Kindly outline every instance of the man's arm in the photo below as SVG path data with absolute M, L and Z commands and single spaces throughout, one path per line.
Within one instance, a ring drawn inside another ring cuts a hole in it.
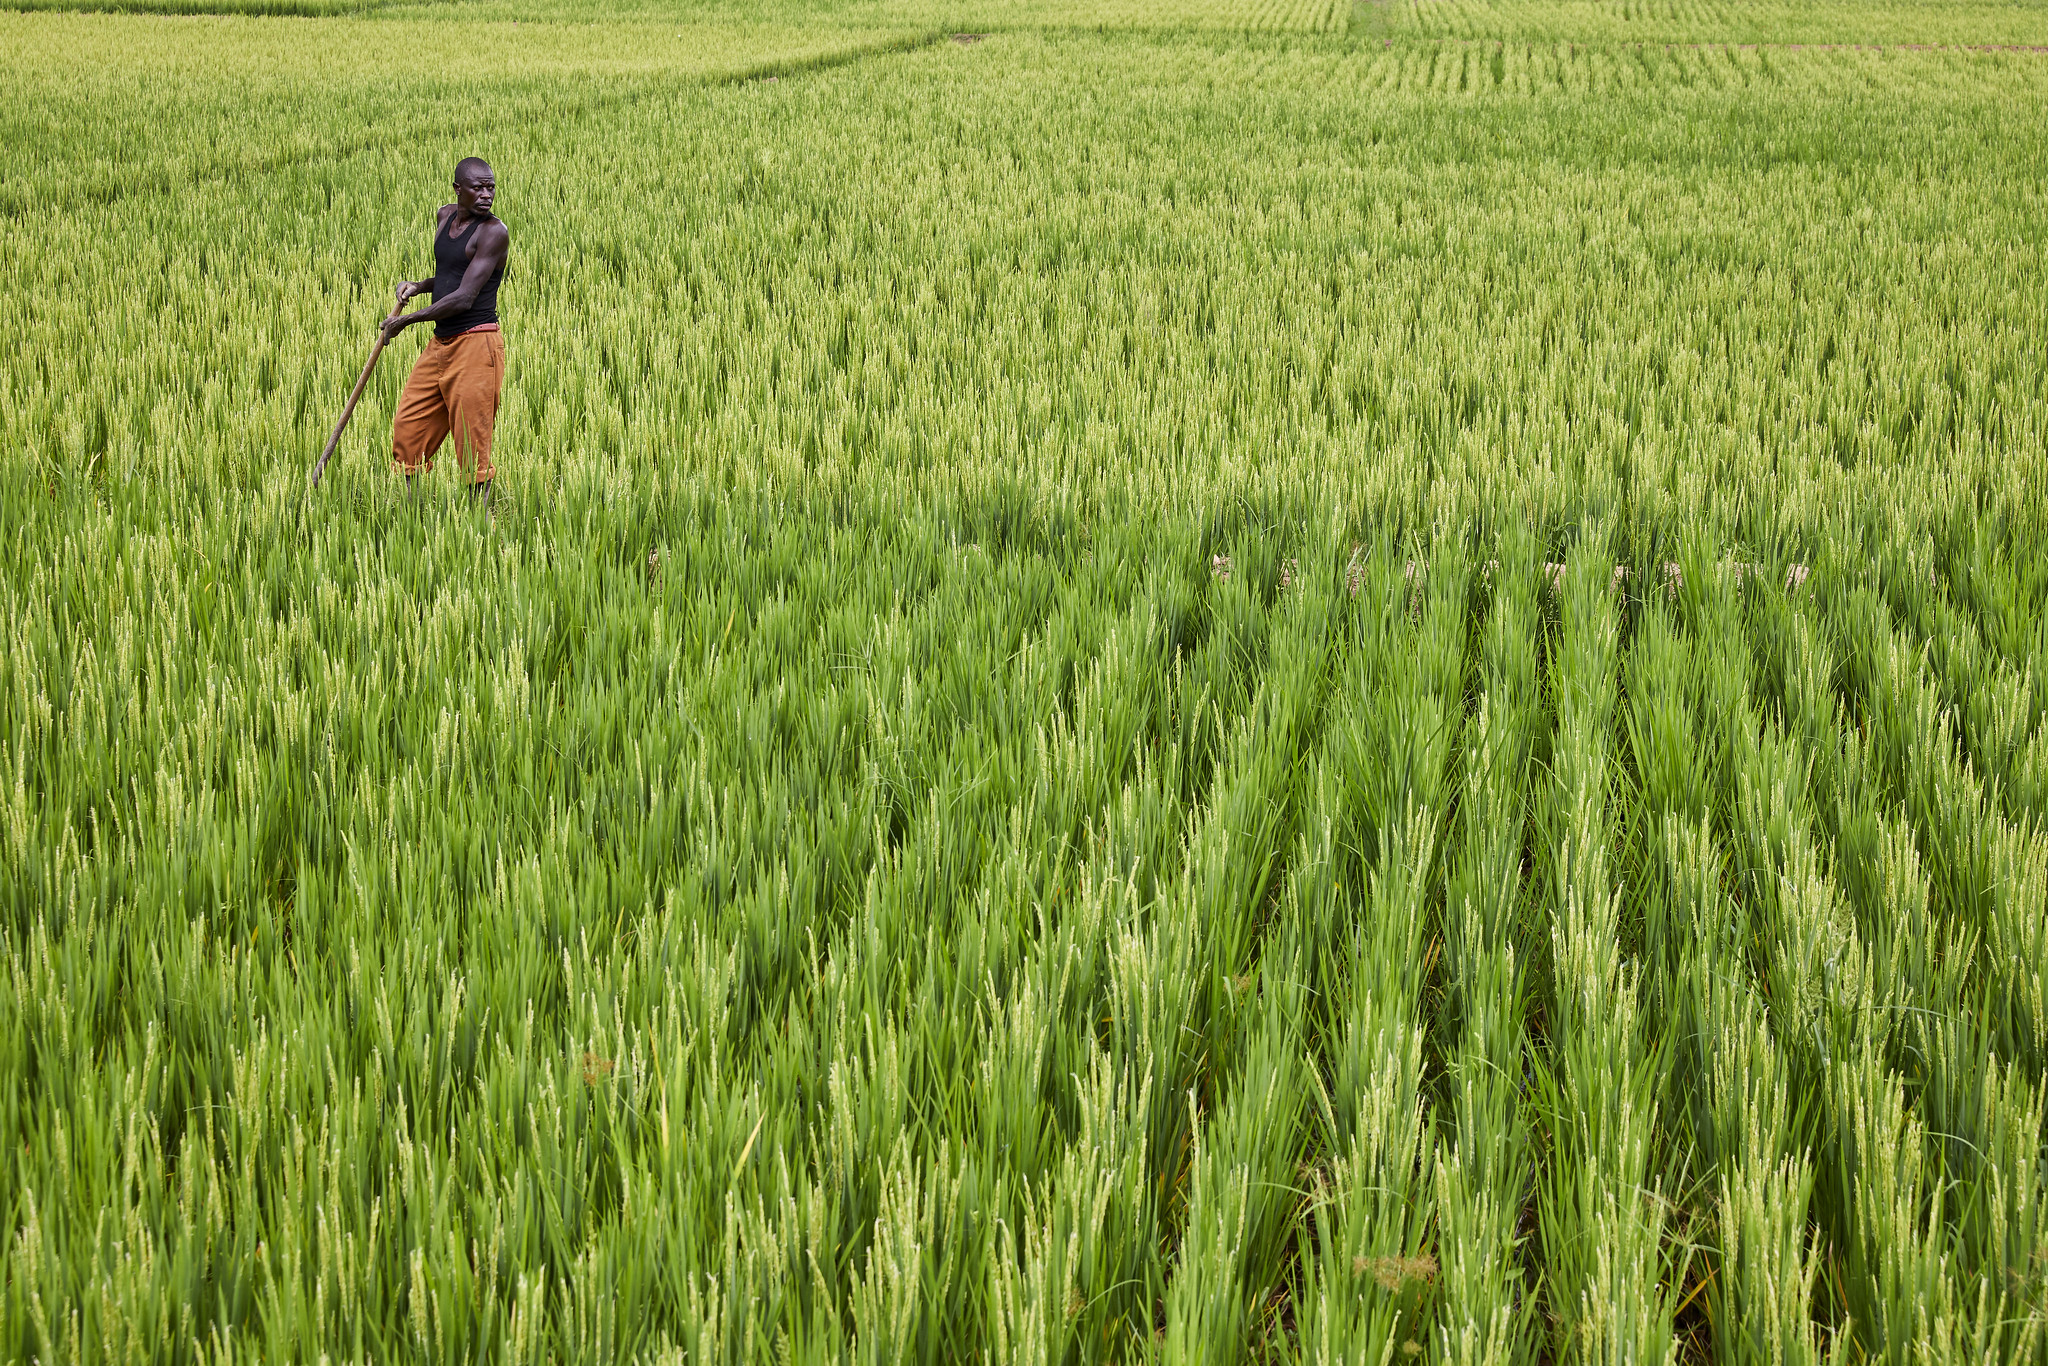
M 454 316 L 470 308 L 484 285 L 505 261 L 509 242 L 509 232 L 501 222 L 491 221 L 480 225 L 476 230 L 480 235 L 458 289 L 425 308 L 388 318 L 383 326 L 387 342 L 407 326 Z

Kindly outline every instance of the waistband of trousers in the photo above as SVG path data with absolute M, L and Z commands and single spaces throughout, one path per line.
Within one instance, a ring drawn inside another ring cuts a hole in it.
M 437 335 L 433 338 L 438 344 L 450 344 L 465 337 L 483 333 L 500 333 L 500 325 L 494 321 L 477 325 L 466 329 L 452 336 L 444 338 Z

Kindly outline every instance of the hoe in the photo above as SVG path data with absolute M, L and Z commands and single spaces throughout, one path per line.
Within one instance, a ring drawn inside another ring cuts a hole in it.
M 336 448 L 386 343 L 386 335 L 381 326 L 367 360 L 332 433 L 312 472 L 310 486 L 317 488 L 324 469 Z M 390 317 L 397 317 L 403 307 L 394 310 Z

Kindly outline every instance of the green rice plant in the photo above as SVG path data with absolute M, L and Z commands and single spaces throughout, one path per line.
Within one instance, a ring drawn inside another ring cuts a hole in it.
M 1954 711 L 1959 737 L 1972 767 L 1993 799 L 2010 815 L 2042 814 L 2042 758 L 2048 751 L 2039 723 L 2048 702 L 2036 683 L 2031 658 L 2015 666 L 1991 649 L 1972 616 L 1937 587 L 1938 571 L 1919 556 L 1886 547 L 1886 568 L 1876 582 L 1899 627 L 1913 639 L 1925 641 L 1944 710 Z
M 1321 854 L 1306 862 L 1323 874 L 1304 891 L 1325 947 L 1317 977 L 1324 1067 L 1322 1159 L 1309 1167 L 1314 1244 L 1300 1298 L 1303 1350 L 1319 1362 L 1376 1359 L 1427 1339 L 1439 1266 L 1431 1241 L 1435 1145 L 1424 1082 L 1424 988 L 1441 940 L 1429 938 L 1437 835 L 1447 820 L 1449 763 L 1461 723 L 1467 602 L 1463 583 L 1449 573 L 1415 579 L 1413 564 L 1429 562 L 1434 546 L 1405 561 L 1385 545 L 1354 548 L 1345 569 L 1354 635 L 1346 666 L 1336 681 L 1312 831 Z
M 1169 1295 L 1163 1352 L 1172 1361 L 1235 1360 L 1278 1287 L 1288 1227 L 1299 1201 L 1297 1132 L 1304 1100 L 1298 1022 L 1303 1005 L 1297 957 L 1277 944 L 1267 950 L 1270 961 L 1261 973 L 1260 1012 L 1241 1049 L 1241 1072 L 1214 1115 L 1194 1129 L 1187 1214 Z
M 1956 1037 L 1935 1041 L 1944 1020 L 1950 1030 L 1975 1015 L 1964 991 L 1967 943 L 1945 963 L 1929 952 L 1928 885 L 1903 825 L 1878 834 L 1874 869 L 1859 883 L 1866 916 L 1878 935 L 1873 954 L 1879 1000 L 1896 1002 L 1880 1020 L 1843 1039 L 1829 1060 L 1835 1091 L 1828 1097 L 1837 1163 L 1822 1186 L 1847 1228 L 1842 1294 L 1847 1312 L 1868 1349 L 1899 1361 L 1926 1351 L 2033 1352 L 2039 1313 L 2011 1312 L 2007 1295 L 2026 1286 L 2024 1279 L 2012 1283 L 2005 1266 L 1986 1274 L 1985 1246 L 1951 1248 L 1955 1234 L 1944 1211 L 1950 1189 L 1928 1171 L 1953 1144 L 1933 1141 L 1922 1120 L 1904 1108 L 1901 1079 L 1880 1060 L 1894 1029 L 1918 1041 L 1916 1071 L 1932 1068 L 1935 1096 L 1964 1084 Z M 1809 631 L 1794 623 L 1786 707 L 1815 735 L 1838 736 L 1833 697 L 1825 691 L 1827 670 Z M 1974 1204 L 1999 1200 L 1998 1222 L 2027 1218 L 2035 1196 L 2025 1192 L 2014 1204 L 2010 1184 L 1988 1182 L 1983 1167 L 1966 1160 L 1958 1165 Z M 1879 764 L 1836 739 L 1823 750 L 1821 772 L 1829 786 L 1868 788 Z M 2017 1123 L 2032 1113 L 2021 1096 Z
M 1671 1326 L 1683 1273 L 1665 1275 L 1663 1194 L 1651 1171 L 1664 1052 L 1640 1010 L 1640 967 L 1623 959 L 1619 895 L 1606 861 L 1613 841 L 1608 808 L 1619 630 L 1606 535 L 1596 527 L 1580 540 L 1571 563 L 1549 576 L 1562 605 L 1552 658 L 1557 727 L 1550 765 L 1554 786 L 1539 799 L 1538 836 L 1554 851 L 1547 897 L 1551 918 L 1549 1181 L 1539 1196 L 1556 1352 L 1589 1361 L 1669 1361 L 1677 1352 Z M 1639 741 L 1637 753 L 1647 765 L 1658 753 Z M 1654 651 L 1638 645 L 1634 661 L 1657 660 Z M 1648 690 L 1639 678 L 1629 689 L 1638 698 Z
M 1150 1196 L 1145 1176 L 1143 1136 L 1129 1121 L 1148 1110 L 1148 1096 L 1123 1093 L 1112 1060 L 1098 1051 L 1080 1095 L 1080 1127 L 1058 1170 L 1050 1175 L 1045 1196 L 1021 1232 L 1005 1224 L 990 1257 L 991 1347 L 997 1360 L 1053 1363 L 1110 1352 L 1120 1345 L 1109 1329 L 1118 1319 L 1107 1311 L 1138 1269 L 1127 1259 L 1143 1245 L 1151 1223 Z
M 2018 1257 L 2007 1238 L 1991 1229 L 2032 1228 L 2041 1188 L 2029 1157 L 1994 1158 L 2007 1131 L 2039 1134 L 2038 1103 L 2028 1091 L 2003 1088 L 1985 991 L 1997 992 L 1998 974 L 1980 975 L 1974 968 L 1982 902 L 1998 903 L 2008 872 L 1977 872 L 1952 852 L 1990 835 L 1991 849 L 2007 847 L 1998 837 L 2003 823 L 1957 756 L 1945 715 L 1937 721 L 1934 684 L 1925 669 L 1904 666 L 1902 642 L 1873 613 L 1877 603 L 1860 592 L 1847 608 L 1861 644 L 1863 667 L 1855 697 L 1868 711 L 1883 763 L 1905 795 L 1901 818 L 1866 822 L 1860 833 L 1849 814 L 1836 816 L 1836 842 L 1845 882 L 1865 924 L 1899 1011 L 1902 1065 L 1919 1084 L 1924 1103 L 1926 1160 L 1950 1176 L 1946 1198 L 1964 1201 L 1970 1214 L 1948 1219 L 1952 1266 L 1941 1273 L 1946 1295 L 1957 1296 L 1970 1335 L 1998 1354 L 2021 1360 L 2034 1350 L 2041 1323 L 2033 1255 Z
M 1070 1039 L 1068 992 L 1078 991 L 1082 1010 L 1095 989 L 1072 977 L 1073 954 L 1088 962 L 1099 956 L 1105 924 L 1097 915 L 1085 915 L 1071 927 L 1082 939 L 1054 933 L 1046 951 L 1065 948 L 1053 977 L 1044 958 L 1016 984 L 1011 961 L 1032 927 L 1016 918 L 1032 915 L 1031 902 L 1062 889 L 1054 884 L 1074 871 L 1026 859 L 1025 852 L 1077 838 L 1079 830 L 1047 831 L 1034 818 L 1040 804 L 1031 789 L 991 783 L 987 764 L 977 764 L 975 782 L 996 791 L 1016 790 L 1022 803 L 1010 819 L 1013 852 L 996 860 L 1005 875 L 986 887 L 974 906 L 980 925 L 971 920 L 926 936 L 931 947 L 949 943 L 952 952 L 926 957 L 923 978 L 904 998 L 917 1003 L 903 1023 L 910 1025 L 904 1065 L 912 1077 L 911 1102 L 924 1111 L 958 1115 L 962 1099 L 952 1079 L 968 1064 L 943 1021 L 972 1012 L 986 982 L 991 989 L 986 1001 L 991 1051 L 983 1054 L 978 1121 L 959 1137 L 978 1131 L 983 1152 L 978 1169 L 1008 1181 L 1010 1189 L 1028 1192 L 1042 1182 L 1061 1141 L 1057 1117 L 1071 1111 L 1061 1098 L 1071 1056 L 1054 1059 L 1055 1040 Z M 933 1317 L 919 1340 L 977 1333 L 970 1306 L 934 1304 L 916 1311 Z M 863 963 L 890 962 L 892 976 L 918 964 L 919 954 L 882 947 L 862 953 Z M 1071 780 L 1102 793 L 1102 774 L 1089 759 L 1075 764 Z M 998 1218 L 1028 1218 L 1031 1202 L 1005 1209 L 1000 1187 L 986 1192 Z M 933 908 L 931 884 L 919 877 L 918 903 Z M 970 1243 L 961 1256 L 979 1263 L 984 1254 Z M 1040 933 L 1055 929 L 1040 913 Z M 948 803 L 957 822 L 963 802 Z M 1025 720 L 1043 736 L 1045 722 Z M 1083 604 L 1089 595 L 1077 593 L 1068 603 Z M 1084 888 L 1095 875 L 1079 869 Z M 919 1102 L 917 1093 L 929 1088 L 930 1100 Z M 1009 748 L 1025 749 L 1020 733 Z
M 1003 1220 L 1008 1250 L 991 1253 L 990 1283 L 1002 1291 L 995 1334 L 1025 1356 L 1061 1359 L 1061 1352 L 1099 1350 L 1150 1317 L 1157 1259 L 1154 1197 L 1144 1166 L 1143 1131 L 1104 1107 L 1114 1098 L 1145 1113 L 1150 1071 L 1126 1072 L 1095 1044 L 1091 1024 L 1109 988 L 1110 954 L 1147 903 L 1135 875 L 1138 861 L 1099 821 L 1093 802 L 1063 807 L 1069 821 L 1086 819 L 1092 830 L 1018 826 L 1011 859 L 1018 875 L 996 884 L 1019 889 L 1002 951 L 991 955 L 990 981 L 1022 980 L 1005 1001 L 991 994 L 991 1052 L 984 1055 L 980 1128 L 990 1169 L 1010 1171 L 1023 1194 Z M 1136 765 L 1137 786 L 1157 790 L 1134 743 L 1154 660 L 1113 644 L 1076 696 L 1075 731 L 1051 751 L 1060 764 L 1052 790 L 1092 791 L 1113 804 L 1118 773 Z M 1033 852 L 1064 838 L 1081 840 L 1085 859 L 1065 872 L 1075 886 L 1031 887 Z M 1155 845 L 1173 838 L 1180 813 L 1169 803 L 1153 802 L 1145 819 Z M 1063 1137 L 1057 1118 L 1070 1112 L 1077 1120 L 1056 1169 L 1044 1146 Z M 1145 623 L 1156 621 L 1157 599 L 1147 594 Z M 1027 1253 L 1022 1281 L 1015 1255 L 1019 1237 Z M 1125 787 L 1125 820 L 1135 814 Z M 1149 625 L 1139 640 L 1156 640 Z
M 1941 539 L 1934 569 L 1944 588 L 1974 622 L 1986 648 L 2010 665 L 2039 672 L 2046 637 L 2038 609 L 2046 587 L 2036 566 L 2015 562 L 2000 550 L 2001 531 L 1995 527 L 1975 525 L 1966 521 Z
M 1807 775 L 1810 761 L 1775 723 L 1763 723 L 1745 699 L 1740 671 L 1707 670 L 1710 687 L 1703 700 L 1733 741 L 1737 800 L 1728 815 L 1761 914 L 1751 936 L 1762 941 L 1754 968 L 1769 1005 L 1768 1029 L 1739 991 L 1727 999 L 1739 1009 L 1721 1008 L 1723 1063 L 1753 1071 L 1762 1086 L 1743 1105 L 1741 1071 L 1721 1072 L 1714 1143 L 1723 1167 L 1721 1228 L 1740 1259 L 1746 1234 L 1750 1253 L 1724 1302 L 1735 1313 L 1753 1313 L 1758 1347 L 1810 1358 L 1816 1349 L 1814 1336 L 1789 1319 L 1788 1304 L 1815 1276 L 1797 1233 L 1783 1220 L 1757 1221 L 1758 1191 L 1812 1192 L 1814 1218 L 1830 1246 L 1842 1247 L 1860 1216 L 1849 1207 L 1863 1186 L 1856 1125 L 1865 1120 L 1844 1107 L 1848 1091 L 1829 1092 L 1858 1057 L 1881 1059 L 1895 1021 L 1883 965 L 1864 943 L 1838 889 L 1817 863 Z M 1821 1292 L 1832 1303 L 1832 1330 L 1868 1345 L 1887 1341 L 1870 1316 L 1901 1310 L 1902 1287 L 1872 1264 L 1853 1257 Z M 1785 715 L 1800 734 L 1838 741 L 1824 659 L 1811 654 L 1795 623 L 1793 644 L 1784 657 Z M 1724 639 L 1738 621 L 1726 590 L 1701 597 L 1702 621 L 1708 640 Z M 1862 1078 L 1891 1085 L 1897 1078 L 1872 1060 Z M 1807 1167 L 1808 1136 L 1826 1161 Z
M 2041 1087 L 1990 1050 L 1980 1011 L 1924 1022 L 1918 1032 L 1925 1064 L 1921 1108 L 1928 1128 L 1929 1161 L 1938 1163 L 1951 1182 L 1947 1198 L 1955 1270 L 1948 1275 L 1974 1338 L 1988 1350 L 2014 1362 L 2039 1359 L 2048 1327 L 2048 1271 L 2039 1252 L 2045 1242 L 2042 1208 L 2044 1191 L 2039 1140 L 2044 1127 Z
M 1926 862 L 1936 907 L 1950 920 L 1949 939 L 1967 944 L 1971 937 L 1996 933 L 2007 943 L 2039 917 L 2028 866 L 2034 821 L 2002 814 L 1996 784 L 1988 788 L 1959 751 L 1956 714 L 1945 709 L 1925 660 L 1913 658 L 1907 640 L 1879 615 L 1879 604 L 1866 593 L 1857 593 L 1844 607 L 1845 623 L 1862 646 L 1852 654 L 1851 694 L 1878 740 L 1887 781 L 1900 796 Z M 2036 1069 L 2042 1054 L 2025 1031 L 2009 1044 Z M 2003 965 L 1987 961 L 1992 971 L 2010 975 L 2010 956 Z
M 1525 816 L 1525 785 L 1530 742 L 1539 714 L 1535 669 L 1535 574 L 1511 571 L 1492 575 L 1494 591 L 1480 649 L 1482 687 L 1477 713 L 1466 727 L 1459 858 L 1447 881 L 1444 941 L 1455 1027 L 1445 1030 L 1451 1113 L 1457 1138 L 1436 1168 L 1442 1275 L 1437 1349 L 1449 1360 L 1517 1362 L 1531 1353 L 1533 1321 L 1521 1264 L 1519 1227 L 1533 1176 L 1527 1119 L 1520 1103 L 1526 1075 L 1526 950 L 1517 942 L 1518 876 Z M 1443 555 L 1426 572 L 1456 575 L 1462 566 Z
M 1439 1264 L 1428 1243 L 1435 1144 L 1426 1112 L 1420 1007 L 1422 901 L 1433 844 L 1431 816 L 1416 808 L 1399 835 L 1389 834 L 1372 890 L 1373 935 L 1355 931 L 1349 944 L 1345 1032 L 1333 1041 L 1339 1068 L 1329 1098 L 1329 1166 L 1311 1168 L 1317 1245 L 1302 1298 L 1302 1338 L 1307 1351 L 1322 1362 L 1376 1357 L 1422 1340 Z M 1375 952 L 1384 946 L 1407 951 L 1398 957 Z
M 1812 1107 L 1794 1103 L 1786 1061 L 1772 1038 L 1766 1003 L 1749 982 L 1738 939 L 1729 934 L 1732 908 L 1722 887 L 1718 853 L 1710 828 L 1704 825 L 1672 839 L 1673 878 L 1681 899 L 1690 905 L 1702 949 L 1687 960 L 1688 979 L 1697 984 L 1705 1119 L 1696 1130 L 1715 1169 L 1717 1255 L 1713 1346 L 1717 1359 L 1813 1362 L 1822 1359 L 1812 1308 L 1822 1248 L 1807 1222 L 1815 1179 L 1811 1153 Z
M 1285 1242 L 1298 1203 L 1299 1127 L 1304 1098 L 1300 1072 L 1307 958 L 1298 885 L 1276 867 L 1294 838 L 1296 791 L 1304 754 L 1316 750 L 1334 626 L 1335 576 L 1327 571 L 1294 577 L 1300 558 L 1290 556 L 1274 640 L 1252 716 L 1235 736 L 1205 823 L 1192 832 L 1182 889 L 1161 907 L 1162 914 L 1189 917 L 1192 941 L 1204 946 L 1197 987 L 1197 1031 L 1207 1045 L 1186 1098 L 1192 1139 L 1185 1227 L 1166 1307 L 1164 1351 L 1173 1360 L 1223 1360 L 1237 1354 L 1261 1306 L 1277 1289 Z M 1261 935 L 1279 941 L 1256 954 Z M 1328 562 L 1309 545 L 1309 563 Z
M 1834 1093 L 1828 1098 L 1838 1126 L 1835 1178 L 1849 1226 L 1845 1250 L 1844 1294 L 1857 1336 L 1873 1356 L 1888 1361 L 1936 1359 L 1956 1351 L 1979 1357 L 1998 1352 L 1999 1325 L 1994 1304 L 1981 1296 L 1959 1302 L 1957 1282 L 1944 1273 L 1944 1192 L 1926 1169 L 1924 1132 L 1905 1104 L 1901 1079 L 1868 1051 L 1844 1060 L 1830 1080 Z
M 1711 1348 L 1717 1361 L 1819 1361 L 1822 1349 L 1811 1309 L 1824 1242 L 1809 1226 L 1816 1115 L 1773 1032 L 1773 1012 L 1756 979 L 1762 925 L 1748 901 L 1729 892 L 1747 882 L 1728 867 L 1717 832 L 1738 830 L 1738 803 L 1758 739 L 1734 576 L 1704 575 L 1696 554 L 1683 567 L 1677 614 L 1653 602 L 1639 624 L 1632 650 L 1630 745 L 1640 782 L 1648 874 L 1645 931 L 1659 1013 L 1674 1022 L 1666 1115 L 1697 1160 L 1710 1203 L 1709 1266 L 1691 1297 L 1707 1296 Z M 1679 619 L 1690 627 L 1684 640 L 1672 629 Z

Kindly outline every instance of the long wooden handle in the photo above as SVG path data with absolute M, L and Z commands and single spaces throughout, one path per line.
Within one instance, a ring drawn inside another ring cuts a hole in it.
M 386 334 L 380 326 L 376 339 L 357 382 L 323 451 L 312 472 L 310 486 L 317 487 L 325 467 L 334 452 L 345 429 L 352 416 L 386 342 Z M 397 316 L 397 309 L 391 316 Z

